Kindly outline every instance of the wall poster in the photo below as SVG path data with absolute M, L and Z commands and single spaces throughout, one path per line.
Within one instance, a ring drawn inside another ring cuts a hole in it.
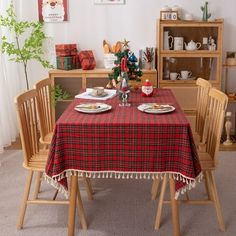
M 39 21 L 50 22 L 60 22 L 67 21 L 68 19 L 68 9 L 67 0 L 38 0 L 38 7 Z

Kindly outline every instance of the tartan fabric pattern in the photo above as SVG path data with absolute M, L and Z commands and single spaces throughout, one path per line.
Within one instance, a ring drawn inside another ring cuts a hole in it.
M 135 173 L 139 172 L 148 173 L 179 173 L 182 175 L 194 180 L 200 173 L 201 169 L 192 135 L 190 125 L 176 101 L 172 93 L 169 89 L 155 89 L 153 97 L 142 97 L 140 92 L 131 92 L 130 99 L 131 107 L 119 107 L 119 101 L 117 97 L 106 101 L 107 104 L 112 105 L 112 110 L 103 113 L 95 114 L 85 114 L 75 111 L 74 107 L 80 103 L 91 102 L 90 100 L 86 100 L 75 99 L 61 116 L 57 122 L 51 146 L 50 153 L 46 169 L 46 174 L 53 178 L 63 172 L 69 170 L 79 170 L 88 172 L 104 172 Z M 177 109 L 173 112 L 164 114 L 149 114 L 141 112 L 136 107 L 143 103 L 152 103 L 152 102 L 172 105 Z M 179 180 L 176 185 L 176 190 L 180 189 L 186 184 Z M 64 178 L 61 183 L 66 187 L 66 182 Z
M 68 56 L 77 55 L 77 48 L 76 44 L 57 44 L 56 46 L 55 44 L 56 54 L 58 56 Z
M 96 64 L 96 62 L 92 51 L 90 50 L 84 50 L 79 53 L 79 56 L 81 67 L 83 70 L 91 70 L 95 68 Z

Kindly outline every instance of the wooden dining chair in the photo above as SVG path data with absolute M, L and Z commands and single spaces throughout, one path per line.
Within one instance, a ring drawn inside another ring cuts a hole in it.
M 196 82 L 197 88 L 197 95 L 196 110 L 196 114 L 195 129 L 193 133 L 193 136 L 195 144 L 200 148 L 198 149 L 205 152 L 206 132 L 208 124 L 207 112 L 209 103 L 209 92 L 212 86 L 210 82 L 202 78 L 198 78 Z M 157 196 L 158 189 L 160 184 L 160 181 L 161 180 L 157 179 L 153 181 L 151 191 L 151 196 L 152 200 L 155 200 Z
M 24 159 L 23 163 L 23 167 L 28 170 L 28 176 L 26 182 L 23 198 L 20 208 L 20 213 L 17 225 L 17 229 L 22 229 L 23 225 L 26 208 L 28 204 L 69 204 L 69 201 L 65 200 L 56 200 L 34 199 L 29 199 L 31 184 L 33 175 L 36 171 L 40 172 L 44 172 L 48 155 L 48 150 L 40 149 L 39 141 L 38 128 L 38 120 L 36 108 L 38 95 L 36 90 L 32 89 L 16 97 L 15 101 L 17 113 L 17 117 L 19 126 Z M 83 229 L 87 229 L 87 225 L 86 221 L 83 207 L 81 199 L 80 193 L 78 190 L 77 197 L 77 201 L 79 209 L 79 213 L 81 224 Z
M 220 142 L 221 135 L 223 127 L 225 113 L 228 101 L 228 97 L 222 92 L 214 88 L 211 88 L 209 94 L 209 108 L 207 114 L 209 122 L 206 136 L 206 152 L 198 152 L 198 154 L 202 170 L 204 174 L 204 180 L 207 187 L 206 189 L 208 198 L 207 199 L 193 200 L 188 199 L 186 200 L 178 200 L 183 203 L 194 204 L 214 204 L 219 225 L 220 231 L 225 231 L 225 226 L 222 212 L 219 199 L 217 192 L 215 180 L 213 175 L 213 171 L 217 168 L 218 164 L 217 160 Z M 162 186 L 157 209 L 155 225 L 155 229 L 159 229 L 162 209 L 164 203 L 169 203 L 169 201 L 164 201 L 164 197 L 166 188 L 166 183 L 165 176 Z
M 37 103 L 38 111 L 39 123 L 40 123 L 39 127 L 40 135 L 40 143 L 46 147 L 47 149 L 51 143 L 52 137 L 53 135 L 54 125 L 52 113 L 52 98 L 51 94 L 52 90 L 52 83 L 50 78 L 47 78 L 37 82 L 34 87 L 37 91 L 38 95 Z M 93 192 L 90 179 L 84 176 L 83 178 L 88 198 L 91 200 L 93 199 Z M 38 173 L 36 183 L 35 193 L 34 194 L 36 198 L 38 193 L 40 189 L 40 185 L 41 173 Z M 56 197 L 57 193 L 56 193 L 54 197 Z

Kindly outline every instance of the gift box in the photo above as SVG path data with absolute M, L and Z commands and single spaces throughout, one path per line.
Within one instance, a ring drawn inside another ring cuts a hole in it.
M 56 46 L 55 44 L 56 51 L 56 55 L 59 56 L 70 56 L 77 55 L 77 49 L 76 44 L 57 44 Z
M 72 60 L 73 68 L 76 69 L 80 69 L 81 67 L 80 58 L 79 60 L 79 55 L 78 54 L 74 56 L 72 56 Z
M 74 69 L 73 66 L 73 60 L 72 56 L 57 56 L 56 61 L 57 69 L 70 70 Z
M 76 69 L 80 69 L 81 67 L 78 53 L 77 55 L 73 56 L 58 56 L 56 59 L 57 69 L 69 70 Z
M 85 70 L 91 70 L 95 68 L 96 64 L 96 62 L 92 51 L 91 50 L 87 50 L 85 51 L 81 51 L 79 54 L 79 58 L 81 66 L 82 69 Z

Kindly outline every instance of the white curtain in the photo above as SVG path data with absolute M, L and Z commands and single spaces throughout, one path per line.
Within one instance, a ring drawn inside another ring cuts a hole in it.
M 17 62 L 16 63 L 8 60 L 8 56 L 0 53 L 0 153 L 4 151 L 4 147 L 9 146 L 15 140 L 18 135 L 18 130 L 17 125 L 15 108 L 14 99 L 15 96 L 20 93 L 21 89 L 21 85 Z M 5 15 L 7 9 L 10 4 L 11 0 L 4 0 L 0 2 L 0 14 Z M 0 27 L 0 36 L 4 35 L 7 36 L 10 40 L 14 40 L 7 31 L 5 27 Z

